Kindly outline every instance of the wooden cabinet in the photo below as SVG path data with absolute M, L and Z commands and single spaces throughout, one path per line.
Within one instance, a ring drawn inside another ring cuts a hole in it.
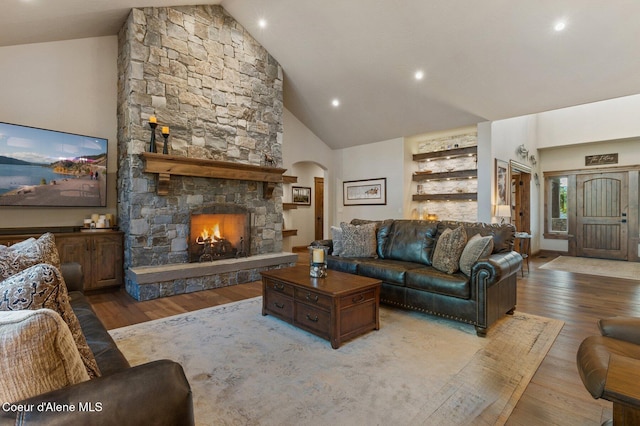
M 95 232 L 72 232 L 54 233 L 57 248 L 62 263 L 77 262 L 83 267 L 83 290 L 90 290 L 123 285 L 123 233 L 118 231 L 97 231 Z M 31 237 L 37 238 L 47 230 L 41 232 L 16 235 L 0 235 L 0 245 L 11 245 Z
M 82 265 L 84 277 L 83 284 L 85 290 L 89 290 L 121 285 L 123 281 L 123 234 L 119 232 L 96 232 L 94 233 L 80 233 L 56 235 L 56 242 L 62 262 L 77 262 Z

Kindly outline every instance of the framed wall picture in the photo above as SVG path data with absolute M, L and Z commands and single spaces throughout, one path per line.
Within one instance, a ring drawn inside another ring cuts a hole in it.
M 292 186 L 292 203 L 300 205 L 311 205 L 311 187 L 304 187 Z
M 509 205 L 509 194 L 510 190 L 509 181 L 510 180 L 509 163 L 495 158 L 495 205 Z
M 386 205 L 387 201 L 386 184 L 386 178 L 376 178 L 378 179 L 373 179 L 349 181 L 343 181 L 343 203 L 345 206 L 354 205 Z

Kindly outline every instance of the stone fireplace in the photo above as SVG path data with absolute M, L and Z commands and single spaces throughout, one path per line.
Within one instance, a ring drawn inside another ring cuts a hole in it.
M 282 163 L 282 68 L 220 5 L 176 7 L 134 9 L 119 34 L 118 131 L 118 206 L 119 224 L 125 235 L 125 253 L 126 289 L 135 299 L 142 300 L 257 280 L 261 270 L 292 265 L 297 257 L 282 252 L 282 183 L 263 170 L 278 170 Z M 198 244 L 192 225 L 193 218 L 201 214 L 221 214 L 220 209 L 227 209 L 231 215 L 242 214 L 244 219 L 234 218 L 219 224 L 225 229 L 218 240 L 209 238 L 209 254 L 220 259 L 213 262 L 189 263 L 196 257 L 201 258 L 207 236 Z M 148 153 L 151 131 L 148 118 L 154 115 L 160 125 L 170 127 L 167 155 Z M 232 236 L 226 228 L 236 221 L 243 230 Z M 217 173 L 220 164 L 226 169 L 224 174 Z M 168 165 L 162 162 L 163 158 L 175 162 Z

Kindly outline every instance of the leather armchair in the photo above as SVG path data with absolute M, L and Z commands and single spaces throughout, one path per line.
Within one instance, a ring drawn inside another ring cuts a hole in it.
M 619 386 L 617 382 L 621 376 L 629 379 L 630 374 L 638 375 L 640 368 L 640 318 L 626 317 L 617 317 L 599 320 L 598 325 L 601 335 L 589 336 L 580 344 L 577 354 L 577 367 L 583 383 L 592 396 L 597 399 L 601 398 L 614 402 L 614 415 L 613 424 L 635 424 L 640 417 L 640 402 L 634 394 L 638 394 L 637 390 L 640 386 L 633 386 L 625 391 L 625 385 Z M 612 374 L 612 369 L 618 370 Z

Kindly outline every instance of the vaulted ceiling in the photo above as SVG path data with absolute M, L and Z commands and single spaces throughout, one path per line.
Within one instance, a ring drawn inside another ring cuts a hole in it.
M 116 34 L 132 7 L 220 4 L 258 40 L 281 64 L 285 73 L 285 106 L 314 133 L 334 149 L 469 125 L 640 93 L 640 2 L 636 0 L 492 0 L 488 1 L 454 0 L 190 0 L 5 0 L 0 7 L 0 46 L 63 40 Z M 564 30 L 557 31 L 553 28 L 560 20 L 566 24 Z M 417 71 L 424 73 L 421 80 L 414 78 Z M 332 100 L 339 100 L 339 106 L 332 106 Z

